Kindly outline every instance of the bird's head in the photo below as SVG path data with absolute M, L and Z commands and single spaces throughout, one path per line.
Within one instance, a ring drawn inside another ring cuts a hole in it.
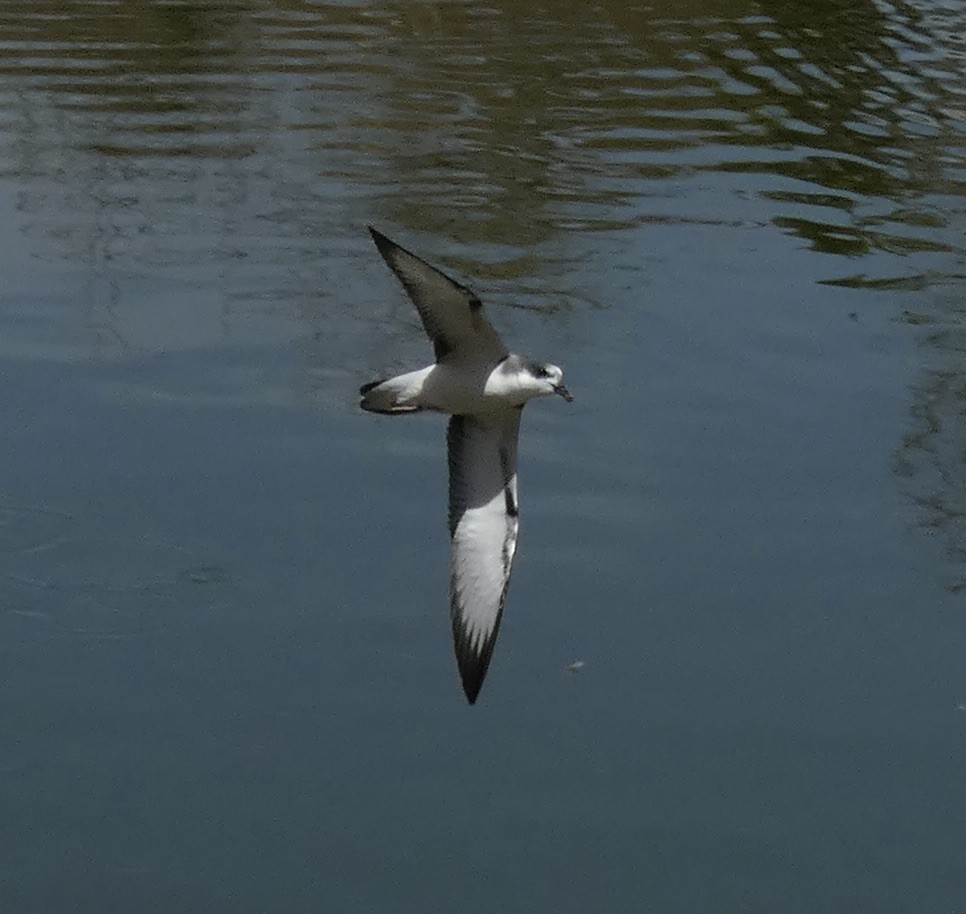
M 562 396 L 568 402 L 572 402 L 574 398 L 562 383 L 562 370 L 556 365 L 538 363 L 520 356 L 511 354 L 504 359 L 493 373 L 487 384 L 488 391 L 503 398 L 513 405 L 522 405 L 534 398 L 555 394 Z
M 515 367 L 516 383 L 525 395 L 527 399 L 554 394 L 560 395 L 568 402 L 573 402 L 573 397 L 562 382 L 563 373 L 561 368 L 552 364 L 543 364 L 527 360 L 521 360 Z
M 540 388 L 540 395 L 558 394 L 569 403 L 575 399 L 562 382 L 563 373 L 561 368 L 552 364 L 543 364 L 533 366 L 533 373 L 536 381 Z

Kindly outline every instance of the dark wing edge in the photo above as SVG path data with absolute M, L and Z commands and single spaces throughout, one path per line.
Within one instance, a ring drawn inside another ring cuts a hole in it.
M 475 704 L 491 661 L 502 620 L 519 530 L 516 473 L 517 440 L 522 407 L 511 410 L 500 424 L 488 426 L 472 417 L 452 416 L 447 433 L 448 454 L 450 469 L 450 498 L 449 521 L 451 537 L 455 537 L 459 524 L 468 509 L 489 509 L 495 513 L 502 507 L 504 527 L 501 554 L 503 577 L 492 627 L 483 635 L 470 629 L 470 617 L 461 602 L 457 581 L 457 566 L 455 560 L 451 569 L 449 598 L 455 655 L 463 689 L 470 706 Z M 500 499 L 491 499 L 489 505 L 469 505 L 456 502 L 454 495 L 463 468 L 461 464 L 461 448 L 470 435 L 492 445 L 499 455 L 499 479 L 488 480 L 492 489 L 499 488 Z
M 442 360 L 452 349 L 452 341 L 446 340 L 446 329 L 434 315 L 431 309 L 421 299 L 421 290 L 415 280 L 398 261 L 400 253 L 410 258 L 428 275 L 438 277 L 455 293 L 460 297 L 479 323 L 478 330 L 492 336 L 505 355 L 506 351 L 496 334 L 482 315 L 482 301 L 473 291 L 386 236 L 370 225 L 367 228 L 381 256 L 403 286 L 419 315 L 425 331 L 433 344 L 436 361 Z
M 393 241 L 372 226 L 366 226 L 376 246 L 383 258 L 407 289 L 409 291 L 405 281 L 398 273 L 392 261 L 394 250 L 397 250 L 411 257 L 429 270 L 437 274 L 462 293 L 471 309 L 476 310 L 482 308 L 482 300 L 470 289 L 401 245 Z
M 507 588 L 505 587 L 496 623 L 490 638 L 478 648 L 473 647 L 465 631 L 461 629 L 455 616 L 452 621 L 455 654 L 464 693 L 470 705 L 475 705 L 492 657 L 502 618 Z

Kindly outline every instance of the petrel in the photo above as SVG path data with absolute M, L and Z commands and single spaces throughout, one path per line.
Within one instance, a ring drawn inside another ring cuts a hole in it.
M 470 705 L 476 701 L 492 655 L 504 607 L 518 535 L 517 444 L 522 407 L 533 398 L 555 394 L 570 402 L 574 399 L 562 383 L 562 369 L 509 353 L 484 315 L 481 301 L 473 292 L 369 226 L 379 252 L 405 288 L 434 347 L 435 363 L 419 370 L 363 385 L 361 407 L 372 412 L 395 415 L 429 410 L 451 414 L 447 432 L 449 479 L 449 530 L 451 541 L 449 598 L 455 652 L 463 689 Z

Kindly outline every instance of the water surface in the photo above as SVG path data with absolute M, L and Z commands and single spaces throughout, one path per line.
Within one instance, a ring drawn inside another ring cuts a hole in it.
M 963 7 L 953 2 L 689 2 L 665 8 L 608 2 L 562 10 L 535 3 L 14 2 L 0 11 L 0 426 L 0 902 L 12 911 L 759 911 L 960 911 L 966 816 L 966 603 L 966 432 Z M 446 616 L 445 458 L 439 417 L 381 420 L 357 411 L 358 384 L 429 358 L 416 316 L 367 239 L 368 222 L 459 276 L 485 298 L 491 319 L 516 350 L 563 364 L 576 404 L 538 402 L 526 410 L 521 447 L 522 540 L 501 638 L 479 705 L 467 708 L 456 680 Z

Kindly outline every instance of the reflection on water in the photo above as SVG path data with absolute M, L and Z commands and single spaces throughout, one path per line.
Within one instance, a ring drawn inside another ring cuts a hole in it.
M 906 321 L 923 329 L 926 369 L 914 387 L 909 432 L 904 436 L 896 456 L 896 473 L 908 479 L 912 496 L 920 508 L 922 527 L 939 538 L 950 562 L 951 570 L 948 586 L 954 592 L 966 591 L 966 304 L 960 287 L 954 296 L 934 296 L 929 312 L 905 313 Z
M 375 193 L 387 220 L 494 247 L 488 255 L 493 279 L 524 277 L 533 271 L 533 246 L 564 231 L 618 228 L 643 220 L 708 220 L 755 224 L 764 217 L 822 251 L 840 254 L 946 252 L 959 246 L 958 227 L 948 225 L 947 197 L 959 190 L 951 156 L 962 133 L 961 71 L 956 54 L 964 16 L 954 5 L 825 1 L 796 3 L 687 4 L 670 17 L 654 8 L 611 3 L 550 12 L 539 4 L 278 4 L 239 16 L 237 4 L 63 3 L 63 15 L 50 16 L 48 4 L 7 3 L 0 25 L 6 130 L 1 173 L 28 180 L 19 204 L 32 231 L 58 240 L 67 256 L 113 267 L 223 262 L 233 298 L 306 298 L 323 277 L 310 269 L 321 234 L 354 232 Z
M 0 756 L 5 830 L 0 825 L 0 908 L 74 910 L 75 896 L 125 899 L 130 910 L 299 910 L 378 910 L 506 910 L 535 891 L 555 910 L 706 911 L 951 910 L 960 900 L 962 671 L 960 595 L 966 585 L 966 429 L 963 6 L 958 0 L 687 0 L 681 3 L 392 2 L 11 0 L 0 5 L 0 208 L 13 216 L 0 226 L 0 426 L 0 701 L 17 737 Z M 470 721 L 448 673 L 445 607 L 428 605 L 419 584 L 445 572 L 445 543 L 423 546 L 442 492 L 441 436 L 430 421 L 384 429 L 354 420 L 356 386 L 426 356 L 419 324 L 362 231 L 369 221 L 458 274 L 485 296 L 495 326 L 535 355 L 559 354 L 579 399 L 566 418 L 548 409 L 527 414 L 524 555 L 489 700 Z M 562 668 L 578 655 L 587 665 L 576 678 Z
M 0 14 L 0 175 L 17 182 L 16 209 L 39 257 L 60 256 L 91 271 L 78 299 L 87 348 L 101 355 L 229 340 L 298 339 L 309 354 L 340 319 L 341 359 L 357 351 L 397 352 L 393 316 L 347 311 L 333 289 L 352 284 L 363 224 L 373 218 L 463 243 L 478 261 L 450 257 L 452 268 L 480 278 L 494 302 L 545 309 L 606 304 L 579 277 L 594 247 L 586 232 L 689 222 L 786 231 L 828 258 L 819 280 L 846 288 L 923 293 L 963 289 L 962 46 L 966 15 L 961 5 L 936 2 L 687 3 L 674 9 L 613 3 L 554 8 L 535 3 L 319 4 L 293 2 L 240 8 L 237 3 L 76 3 L 7 3 Z M 176 270 L 178 282 L 208 277 L 217 263 L 218 287 L 178 315 L 120 290 L 132 272 Z

